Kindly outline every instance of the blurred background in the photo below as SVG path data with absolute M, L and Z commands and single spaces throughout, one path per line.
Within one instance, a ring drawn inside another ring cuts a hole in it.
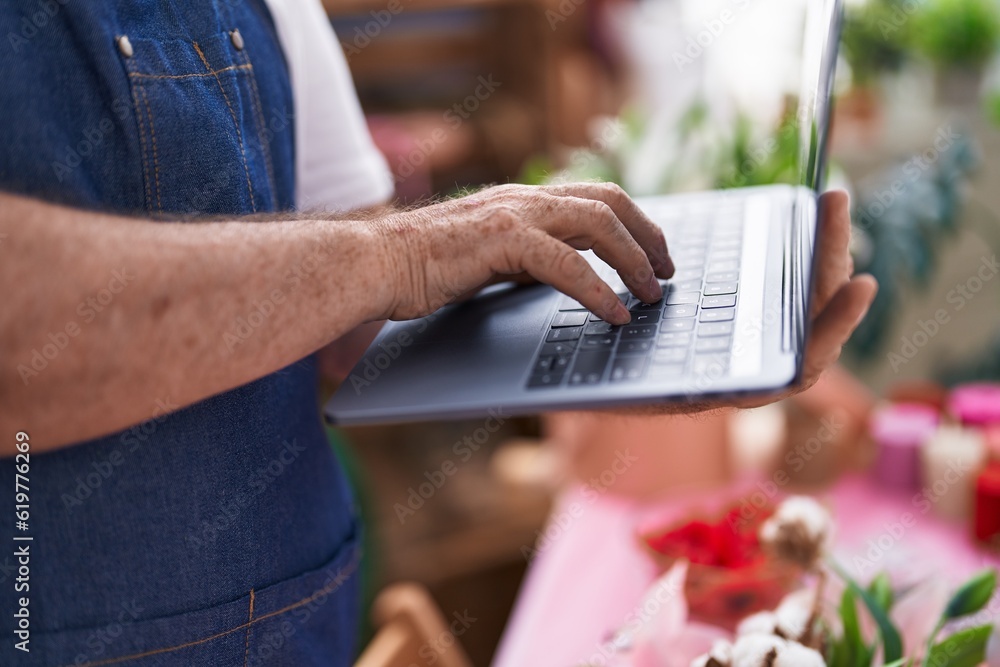
M 987 383 L 1000 381 L 1000 289 L 995 258 L 1000 242 L 1000 6 L 995 0 L 854 0 L 847 6 L 833 117 L 830 185 L 851 191 L 855 224 L 854 257 L 858 269 L 874 273 L 882 285 L 877 301 L 834 372 L 799 398 L 754 411 L 683 418 L 634 418 L 573 414 L 353 429 L 330 431 L 331 441 L 352 474 L 369 527 L 366 569 L 369 599 L 390 582 L 422 583 L 446 617 L 464 611 L 476 619 L 459 633 L 473 665 L 490 664 L 526 571 L 547 541 L 551 505 L 568 483 L 602 477 L 626 447 L 642 464 L 616 466 L 613 482 L 596 490 L 642 503 L 721 487 L 774 468 L 834 423 L 819 447 L 790 469 L 789 490 L 827 488 L 845 475 L 860 475 L 907 497 L 935 463 L 925 447 L 976 432 L 975 465 L 954 503 L 940 503 L 934 510 L 971 542 L 990 548 L 995 530 L 975 520 L 977 482 L 1000 448 L 1000 402 Z M 794 181 L 795 132 L 788 132 L 798 83 L 804 0 L 323 0 L 345 52 L 373 134 L 395 176 L 399 200 L 412 203 L 494 183 L 590 179 L 613 180 L 635 195 Z

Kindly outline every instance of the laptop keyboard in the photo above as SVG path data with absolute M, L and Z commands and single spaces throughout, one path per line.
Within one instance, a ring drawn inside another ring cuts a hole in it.
M 743 210 L 738 204 L 728 203 L 722 207 L 702 208 L 702 216 L 676 216 L 661 222 L 676 269 L 674 277 L 661 283 L 665 297 L 655 304 L 645 304 L 624 290 L 618 294 L 633 316 L 629 325 L 611 326 L 590 313 L 573 299 L 563 296 L 552 318 L 534 362 L 526 387 L 534 389 L 676 379 L 691 374 L 711 373 L 715 378 L 725 376 L 728 370 L 739 291 L 740 260 L 742 256 Z M 621 286 L 620 278 L 607 267 L 604 278 Z

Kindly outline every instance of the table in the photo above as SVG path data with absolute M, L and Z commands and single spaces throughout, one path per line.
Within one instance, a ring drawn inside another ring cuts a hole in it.
M 721 507 L 761 489 L 756 482 L 743 482 L 724 493 L 680 494 L 652 504 L 643 504 L 575 485 L 560 493 L 546 529 L 542 534 L 512 615 L 493 663 L 495 667 L 571 667 L 599 654 L 601 646 L 635 608 L 657 573 L 648 558 L 643 554 L 635 537 L 638 527 L 661 521 L 668 522 L 686 516 L 692 508 Z M 980 568 L 1000 565 L 1000 560 L 972 543 L 966 525 L 940 520 L 909 494 L 880 490 L 864 476 L 850 476 L 816 495 L 833 509 L 837 522 L 834 556 L 857 578 L 864 580 L 885 567 L 902 577 L 944 576 L 953 584 Z

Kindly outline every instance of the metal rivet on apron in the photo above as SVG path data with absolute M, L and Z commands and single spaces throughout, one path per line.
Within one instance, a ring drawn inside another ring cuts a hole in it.
M 238 29 L 235 29 L 230 32 L 231 41 L 233 45 L 238 51 L 242 51 L 244 47 L 244 41 L 241 34 Z
M 117 38 L 117 42 L 118 48 L 122 55 L 127 58 L 132 57 L 134 51 L 128 36 L 124 35 Z

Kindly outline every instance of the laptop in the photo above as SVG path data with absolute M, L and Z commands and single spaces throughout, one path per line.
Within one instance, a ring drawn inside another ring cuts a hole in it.
M 543 412 L 699 401 L 775 392 L 793 386 L 800 378 L 807 334 L 814 243 L 819 223 L 818 197 L 824 174 L 831 99 L 842 12 L 841 0 L 810 0 L 806 19 L 802 84 L 798 113 L 799 146 L 798 183 L 636 199 L 637 203 L 664 231 L 677 272 L 664 285 L 664 299 L 647 305 L 629 294 L 615 272 L 590 252 L 583 254 L 618 293 L 633 315 L 630 325 L 610 326 L 549 286 L 494 286 L 468 301 L 450 306 L 422 319 L 387 324 L 325 407 L 327 420 L 340 425 L 536 414 Z

